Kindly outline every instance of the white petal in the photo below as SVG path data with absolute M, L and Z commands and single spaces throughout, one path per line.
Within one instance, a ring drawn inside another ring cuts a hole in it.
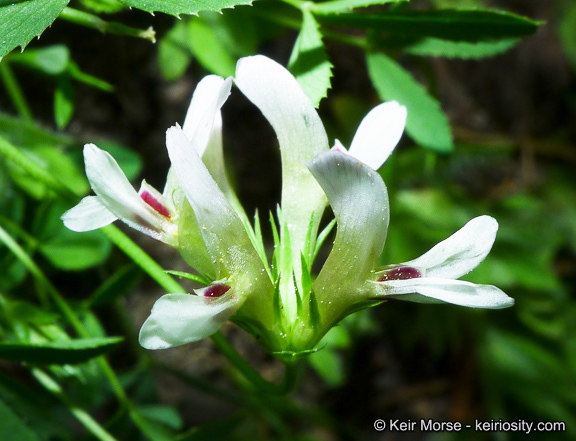
M 385 243 L 389 219 L 389 204 L 387 191 L 384 183 L 379 174 L 356 159 L 340 152 L 333 150 L 318 154 L 308 166 L 326 193 L 337 220 L 337 232 L 333 248 L 316 281 L 315 290 L 318 296 L 322 290 L 344 300 L 350 291 L 362 285 L 376 265 Z M 342 296 L 335 295 L 337 291 L 342 291 Z M 332 304 L 340 300 L 332 299 Z
M 476 308 L 499 309 L 509 307 L 514 304 L 514 300 L 497 287 L 490 285 L 479 285 L 464 281 L 439 278 L 425 277 L 405 280 L 397 280 L 375 283 L 383 287 L 384 297 L 390 297 L 402 300 L 423 303 L 447 303 Z
M 222 131 L 222 120 L 221 111 L 217 111 L 215 116 L 214 123 L 212 128 L 208 145 L 202 157 L 202 160 L 206 166 L 214 180 L 229 202 L 241 216 L 245 216 L 242 206 L 237 197 L 232 187 L 229 183 L 226 171 L 223 152 Z
M 190 143 L 179 126 L 168 129 L 166 137 L 167 146 L 173 169 L 201 227 L 201 233 L 207 248 L 219 269 L 215 277 L 223 278 L 228 276 L 243 267 L 245 272 L 252 265 L 259 262 L 258 271 L 261 267 L 261 263 L 252 245 L 241 220 L 213 179 L 196 151 L 190 147 Z M 211 127 L 205 126 L 200 128 L 194 136 L 202 136 L 201 131 L 209 131 Z
M 401 137 L 405 127 L 407 115 L 406 108 L 395 101 L 391 101 L 379 105 L 370 111 L 362 121 L 356 133 L 351 145 L 348 153 L 376 170 L 384 163 L 398 143 Z
M 179 213 L 181 209 L 181 205 L 183 201 L 184 197 L 180 184 L 176 175 L 172 167 L 171 167 L 168 172 L 164 189 L 162 194 L 164 198 L 167 202 L 169 206 L 175 213 Z
M 173 244 L 175 227 L 172 223 L 159 214 L 146 204 L 134 189 L 114 159 L 111 155 L 92 144 L 87 144 L 84 149 L 84 156 L 87 175 L 93 190 L 99 196 L 99 202 L 118 218 L 134 228 L 159 240 Z
M 87 196 L 79 204 L 64 213 L 61 218 L 65 226 L 71 230 L 79 232 L 94 230 L 106 226 L 118 219 L 117 217 L 101 204 L 97 196 Z
M 215 75 L 210 75 L 203 78 L 197 86 L 193 95 L 183 126 L 183 130 L 187 138 L 191 141 L 199 156 L 202 157 L 207 147 L 212 128 L 216 114 L 226 100 L 230 93 L 232 82 L 232 78 L 224 79 Z M 201 131 L 202 136 L 195 138 Z M 198 131 L 201 126 L 202 130 Z
M 292 74 L 281 65 L 264 56 L 253 56 L 240 59 L 237 65 L 235 82 L 244 95 L 257 106 L 272 126 L 278 138 L 282 157 L 282 203 L 283 218 L 289 227 L 290 239 L 294 249 L 300 250 L 305 239 L 311 216 L 314 212 L 314 222 L 319 223 L 326 202 L 322 191 L 303 162 L 310 161 L 319 153 L 329 149 L 326 132 L 316 110 Z
M 403 265 L 424 269 L 426 277 L 435 277 L 456 279 L 476 268 L 484 259 L 492 248 L 498 228 L 497 220 L 489 216 L 480 216 L 471 220 L 461 229 L 445 240 L 439 243 L 422 256 Z
M 235 311 L 237 307 L 237 303 L 231 295 L 215 299 L 186 294 L 167 294 L 160 298 L 154 305 L 150 315 L 141 328 L 139 339 L 141 345 L 148 349 L 163 349 L 177 346 L 202 339 L 209 336 L 218 331 L 223 324 Z
M 196 87 L 188 108 L 182 129 L 190 141 L 193 138 L 198 126 L 202 121 L 204 114 L 212 105 L 224 87 L 230 95 L 230 80 L 225 84 L 224 78 L 214 75 L 208 75 L 201 80 Z M 204 150 L 197 152 L 200 157 L 204 154 Z

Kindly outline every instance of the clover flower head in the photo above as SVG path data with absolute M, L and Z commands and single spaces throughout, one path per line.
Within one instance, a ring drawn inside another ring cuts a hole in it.
M 389 156 L 401 138 L 407 118 L 406 108 L 397 102 L 384 103 L 372 109 L 362 121 L 347 151 L 338 140 L 330 150 L 327 134 L 316 110 L 292 74 L 279 64 L 263 56 L 239 59 L 234 79 L 208 76 L 197 85 L 183 127 L 176 125 L 167 130 L 166 145 L 172 166 L 164 192 L 160 193 L 144 182 L 139 194 L 133 189 L 111 156 L 92 145 L 85 146 L 86 171 L 96 196 L 89 196 L 62 217 L 70 229 L 82 231 L 101 227 L 119 219 L 131 226 L 178 249 L 185 260 L 210 283 L 194 293 L 171 293 L 163 296 L 155 304 L 140 333 L 140 344 L 149 349 L 167 348 L 201 339 L 217 331 L 228 318 L 256 337 L 266 349 L 280 357 L 290 359 L 312 352 L 322 336 L 348 314 L 391 298 L 421 302 L 444 302 L 473 307 L 496 308 L 509 306 L 514 302 L 498 288 L 455 280 L 477 266 L 487 255 L 495 239 L 497 222 L 488 216 L 481 216 L 419 258 L 403 264 L 380 268 L 377 261 L 383 250 L 389 222 L 389 205 L 387 189 L 377 170 Z M 271 260 L 262 241 L 259 217 L 251 224 L 227 180 L 222 153 L 222 121 L 220 110 L 230 93 L 232 82 L 262 113 L 276 132 L 282 160 L 282 189 L 281 202 L 275 217 L 270 214 L 275 246 Z M 310 270 L 322 244 L 335 224 L 337 228 L 333 247 L 316 278 Z M 331 206 L 336 220 L 320 231 L 320 222 L 327 203 Z

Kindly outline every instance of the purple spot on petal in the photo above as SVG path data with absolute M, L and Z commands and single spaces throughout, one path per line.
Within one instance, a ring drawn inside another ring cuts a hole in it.
M 223 284 L 216 284 L 208 286 L 204 291 L 203 289 L 203 296 L 208 297 L 220 297 L 226 293 L 230 288 L 230 286 Z
M 172 217 L 168 209 L 157 200 L 151 193 L 147 191 L 143 191 L 140 196 L 148 205 L 161 215 L 169 219 Z
M 402 266 L 398 266 L 400 267 L 395 267 L 388 270 L 383 273 L 378 280 L 380 282 L 392 280 L 404 280 L 416 278 L 422 278 L 422 273 L 417 269 L 412 267 Z

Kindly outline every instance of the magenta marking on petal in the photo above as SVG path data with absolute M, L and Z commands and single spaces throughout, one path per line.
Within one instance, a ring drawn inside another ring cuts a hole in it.
M 382 274 L 378 280 L 380 282 L 392 280 L 406 280 L 416 278 L 422 278 L 422 273 L 418 269 L 411 267 L 404 266 L 400 266 L 389 269 Z
M 161 215 L 169 219 L 172 217 L 168 209 L 157 200 L 151 193 L 147 191 L 143 191 L 140 196 L 148 205 Z
M 208 286 L 204 291 L 203 289 L 203 296 L 208 297 L 220 297 L 226 293 L 230 288 L 230 286 L 223 284 L 216 284 Z

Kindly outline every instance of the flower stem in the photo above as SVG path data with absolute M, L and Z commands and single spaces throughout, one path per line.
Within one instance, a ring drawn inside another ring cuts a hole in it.
M 102 441 L 116 441 L 116 438 L 109 433 L 97 422 L 66 395 L 58 383 L 43 371 L 38 368 L 32 368 L 32 374 L 44 387 L 62 401 L 69 410 L 88 431 L 98 439 Z
M 0 76 L 9 95 L 19 115 L 26 121 L 33 121 L 33 115 L 21 89 L 12 71 L 8 61 L 4 60 L 4 62 L 0 62 Z
M 144 30 L 131 27 L 115 22 L 108 22 L 95 15 L 82 11 L 68 7 L 66 7 L 62 12 L 59 17 L 60 18 L 73 23 L 97 30 L 103 33 L 109 33 L 145 39 L 155 43 L 155 32 L 152 27 Z
M 58 292 L 22 247 L 0 226 L 0 243 L 4 244 L 32 274 L 39 284 L 43 286 L 50 295 L 52 299 L 63 315 L 81 337 L 89 337 L 84 331 L 83 326 L 74 313 Z M 44 298 L 39 299 L 44 303 Z
M 299 363 L 285 363 L 285 372 L 283 381 L 279 384 L 272 383 L 266 380 L 250 365 L 242 357 L 232 346 L 224 336 L 219 332 L 211 336 L 212 340 L 217 347 L 226 357 L 243 375 L 247 379 L 258 389 L 265 393 L 273 395 L 286 395 L 294 388 L 298 375 Z
M 117 227 L 112 224 L 100 230 L 119 248 L 138 265 L 161 286 L 169 293 L 184 293 L 185 291 L 178 282 L 165 272 L 163 268 L 133 241 Z

